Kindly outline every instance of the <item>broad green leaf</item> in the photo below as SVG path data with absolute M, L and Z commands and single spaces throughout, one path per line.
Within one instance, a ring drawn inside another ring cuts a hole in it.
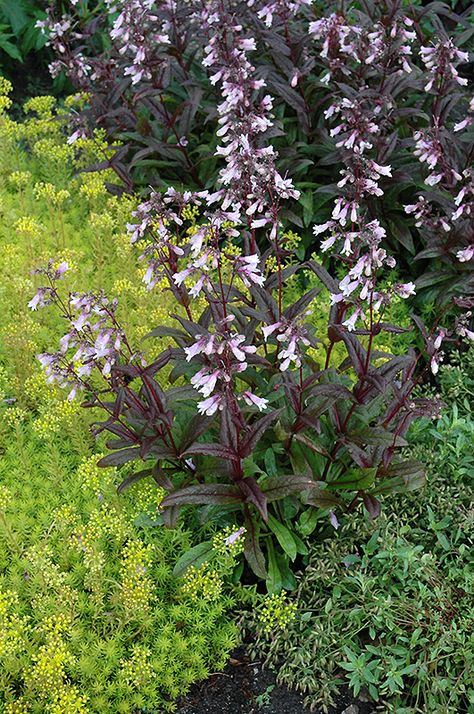
M 12 58 L 20 62 L 24 61 L 23 60 L 22 56 L 18 49 L 14 44 L 9 41 L 9 38 L 13 36 L 9 34 L 0 34 L 0 50 L 2 50 Z
M 377 467 L 372 467 L 370 468 L 356 468 L 348 469 L 342 476 L 335 480 L 328 483 L 328 487 L 346 490 L 355 491 L 364 490 L 370 487 L 374 483 L 375 475 L 377 471 Z
M 259 543 L 259 527 L 250 513 L 248 509 L 245 512 L 245 519 L 246 535 L 244 547 L 244 555 L 250 567 L 257 576 L 263 579 L 267 579 L 267 570 L 263 553 Z
M 3 15 L 8 21 L 12 29 L 14 34 L 18 36 L 22 29 L 28 24 L 29 20 L 28 16 L 25 10 L 25 4 L 23 0 L 1 0 L 0 5 L 0 16 Z
M 272 542 L 268 541 L 267 545 L 268 565 L 268 576 L 266 581 L 267 589 L 270 594 L 277 594 L 283 589 L 283 583 L 281 573 L 279 569 L 274 548 Z
M 303 537 L 308 537 L 315 529 L 320 518 L 321 512 L 318 508 L 309 508 L 302 513 L 299 519 L 298 525 L 299 531 Z
M 191 567 L 198 567 L 210 559 L 213 551 L 212 541 L 205 541 L 193 547 L 181 555 L 181 556 L 176 563 L 173 570 L 173 575 L 176 577 L 180 577 Z
M 287 527 L 282 524 L 273 516 L 269 513 L 268 518 L 268 525 L 269 527 L 275 535 L 281 547 L 291 560 L 294 561 L 297 554 L 297 545 L 293 536 Z

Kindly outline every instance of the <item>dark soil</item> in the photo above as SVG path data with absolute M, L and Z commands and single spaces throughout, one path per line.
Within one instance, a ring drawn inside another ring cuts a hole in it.
M 240 648 L 233 655 L 224 671 L 220 673 L 213 674 L 205 681 L 193 686 L 189 694 L 178 705 L 177 714 L 307 714 L 310 710 L 302 704 L 304 697 L 300 694 L 276 683 L 276 673 L 266 670 L 258 663 L 251 663 L 246 656 L 244 648 Z M 332 714 L 368 714 L 373 711 L 372 705 L 347 695 L 341 697 L 337 707 L 333 710 Z M 321 712 L 313 712 L 313 714 L 321 714 Z

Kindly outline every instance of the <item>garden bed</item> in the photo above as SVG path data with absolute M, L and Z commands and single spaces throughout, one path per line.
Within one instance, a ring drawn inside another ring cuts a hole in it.
M 229 663 L 223 672 L 214 674 L 206 681 L 193 686 L 190 692 L 183 701 L 178 704 L 177 714 L 221 714 L 226 711 L 238 714 L 307 714 L 311 710 L 304 705 L 304 697 L 296 692 L 276 683 L 276 673 L 262 667 L 261 663 L 252 661 L 246 654 L 245 649 L 241 648 L 232 653 Z M 335 707 L 330 709 L 329 714 L 368 714 L 373 711 L 373 706 L 367 702 L 355 699 L 347 692 L 345 696 L 341 696 Z M 317 709 L 313 709 L 313 714 L 322 714 Z
M 0 7 L 0 61 L 18 86 L 0 76 L 0 516 L 0 709 L 4 714 L 362 714 L 380 710 L 406 714 L 472 714 L 474 710 L 474 345 L 474 107 L 471 65 L 474 47 L 474 12 L 462 2 L 351 2 L 228 0 L 71 2 L 62 16 L 61 3 L 23 0 Z M 52 56 L 55 96 L 40 95 L 23 102 Z M 39 68 L 20 84 L 17 65 L 23 56 Z

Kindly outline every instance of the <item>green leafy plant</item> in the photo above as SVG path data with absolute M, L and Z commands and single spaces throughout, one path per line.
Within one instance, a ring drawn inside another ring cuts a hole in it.
M 46 46 L 46 39 L 36 23 L 44 19 L 45 15 L 46 3 L 36 2 L 32 0 L 3 0 L 0 4 L 0 71 L 11 79 L 16 78 L 20 74 L 19 69 L 24 72 L 28 71 L 42 83 L 47 85 L 51 84 L 48 74 L 48 63 L 51 59 L 51 52 Z M 23 77 L 24 87 L 34 81 L 32 77 Z
M 430 711 L 437 714 L 470 711 L 474 703 L 473 672 L 473 630 L 472 605 L 474 594 L 472 535 L 473 517 L 472 509 L 474 465 L 472 450 L 473 415 L 470 404 L 459 391 L 458 400 L 438 421 L 421 421 L 412 427 L 410 438 L 412 455 L 429 465 L 427 487 L 411 500 L 404 498 L 400 508 L 387 505 L 375 528 L 359 520 L 356 524 L 341 523 L 336 539 L 327 540 L 325 531 L 315 530 L 309 550 L 310 563 L 298 581 L 300 617 L 288 625 L 286 632 L 269 638 L 261 629 L 253 653 L 260 658 L 266 654 L 268 664 L 279 665 L 279 680 L 306 693 L 306 703 L 325 709 L 333 703 L 340 687 L 348 683 L 356 696 L 361 692 L 375 700 L 385 702 L 388 711 L 407 714 Z M 453 396 L 453 369 L 470 385 L 474 376 L 471 351 L 454 359 L 462 367 L 444 366 L 440 371 L 442 397 Z

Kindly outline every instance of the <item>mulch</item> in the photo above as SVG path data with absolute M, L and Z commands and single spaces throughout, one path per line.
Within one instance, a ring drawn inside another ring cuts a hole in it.
M 311 711 L 303 705 L 304 696 L 276 683 L 276 673 L 265 669 L 259 663 L 250 661 L 246 655 L 243 647 L 234 652 L 224 672 L 212 674 L 208 679 L 193 686 L 188 694 L 178 705 L 177 714 L 307 714 Z M 336 707 L 330 714 L 368 714 L 374 710 L 373 705 L 367 702 L 354 699 L 348 692 L 341 696 Z M 312 714 L 323 714 L 314 709 Z

